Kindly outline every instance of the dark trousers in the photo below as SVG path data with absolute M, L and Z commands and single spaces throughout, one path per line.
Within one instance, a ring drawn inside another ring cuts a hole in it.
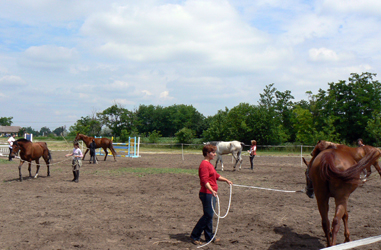
M 93 164 L 96 164 L 96 158 L 95 149 L 94 152 L 90 151 L 90 162 L 93 161 Z
M 213 207 L 215 207 L 216 201 L 216 197 L 215 197 L 211 194 L 203 193 L 199 192 L 199 197 L 202 203 L 204 215 L 199 219 L 191 234 L 191 238 L 194 240 L 200 240 L 200 238 L 203 231 L 206 238 L 204 239 L 208 242 L 212 239 L 213 235 L 213 216 L 214 214 L 213 209 L 211 203 L 213 199 Z
M 12 148 L 9 147 L 10 152 L 9 153 L 9 161 L 12 161 L 11 152 L 12 154 Z
M 255 155 L 250 155 L 250 158 L 251 170 L 253 170 L 253 161 L 255 157 Z

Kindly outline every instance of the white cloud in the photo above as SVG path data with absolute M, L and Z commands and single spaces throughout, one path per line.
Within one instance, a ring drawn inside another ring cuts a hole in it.
M 0 85 L 4 85 L 21 86 L 26 85 L 26 82 L 19 76 L 9 75 L 7 75 L 0 78 Z
M 326 48 L 322 48 L 316 49 L 318 48 L 313 48 L 309 50 L 309 56 L 312 61 L 335 61 L 340 60 L 335 52 L 335 51 Z
M 164 92 L 160 93 L 160 98 L 163 99 L 173 99 L 173 97 L 169 96 L 169 92 L 167 91 L 162 91 Z

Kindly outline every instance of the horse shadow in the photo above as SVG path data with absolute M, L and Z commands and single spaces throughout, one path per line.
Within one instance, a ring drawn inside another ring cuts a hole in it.
M 286 226 L 280 226 L 274 228 L 274 232 L 283 236 L 282 237 L 281 239 L 273 243 L 267 250 L 284 249 L 302 250 L 306 249 L 313 250 L 317 250 L 321 249 L 325 247 L 320 241 L 319 238 L 315 237 L 311 237 L 310 235 L 306 234 L 298 234 L 292 231 L 293 230 Z
M 23 176 L 22 179 L 23 181 L 27 181 L 37 179 L 51 178 L 47 176 L 43 176 L 39 175 L 38 178 L 31 177 L 27 176 Z M 20 182 L 20 181 L 19 177 L 17 177 L 16 178 L 6 179 L 2 181 L 4 182 Z

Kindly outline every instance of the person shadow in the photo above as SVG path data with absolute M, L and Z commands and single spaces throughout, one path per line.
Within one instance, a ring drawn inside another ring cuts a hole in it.
M 304 249 L 303 250 L 307 249 L 312 250 L 317 250 L 321 249 L 325 247 L 317 237 L 311 237 L 310 235 L 306 234 L 298 234 L 292 231 L 293 230 L 286 226 L 280 226 L 274 228 L 274 232 L 283 236 L 282 237 L 281 239 L 273 243 L 268 249 L 269 250 L 287 249 L 300 250 Z
M 190 235 L 189 233 L 181 233 L 177 234 L 171 234 L 169 235 L 171 239 L 176 239 L 174 240 L 185 242 L 189 242 L 190 244 L 191 240 Z

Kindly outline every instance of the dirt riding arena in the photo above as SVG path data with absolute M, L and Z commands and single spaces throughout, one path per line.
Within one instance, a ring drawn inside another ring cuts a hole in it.
M 117 163 L 111 158 L 94 165 L 85 160 L 81 169 L 79 183 L 71 182 L 72 176 L 70 160 L 64 157 L 65 152 L 55 151 L 52 155 L 54 164 L 51 168 L 51 177 L 46 177 L 46 166 L 42 165 L 38 179 L 29 179 L 26 163 L 22 169 L 24 180 L 21 184 L 18 180 L 18 160 L 8 164 L 0 164 L 1 187 L 0 224 L 0 249 L 175 249 L 197 249 L 189 240 L 190 233 L 202 213 L 201 203 L 198 198 L 199 180 L 196 171 L 202 159 L 202 155 L 185 155 L 185 162 L 181 155 L 169 154 L 142 154 L 142 158 L 117 158 Z M 285 193 L 239 187 L 233 187 L 231 208 L 228 216 L 220 221 L 217 237 L 222 241 L 218 244 L 210 244 L 202 249 L 283 249 L 288 250 L 325 248 L 326 244 L 315 199 L 311 199 L 302 193 Z M 263 157 L 259 155 L 255 160 L 255 171 L 249 170 L 249 158 L 245 156 L 242 171 L 232 172 L 231 156 L 224 156 L 225 171 L 220 173 L 236 184 L 286 190 L 302 190 L 305 185 L 304 168 L 299 157 Z M 377 173 L 373 173 L 371 180 L 352 194 L 349 201 L 349 225 L 352 241 L 381 234 L 381 180 Z M 229 193 L 228 185 L 219 181 L 219 195 L 221 203 L 221 213 L 225 214 L 228 203 Z M 381 249 L 381 242 L 365 246 L 354 249 Z M 338 243 L 344 242 L 343 227 L 341 222 Z M 330 201 L 330 219 L 333 218 L 334 201 Z M 32 174 L 36 171 L 33 165 Z

